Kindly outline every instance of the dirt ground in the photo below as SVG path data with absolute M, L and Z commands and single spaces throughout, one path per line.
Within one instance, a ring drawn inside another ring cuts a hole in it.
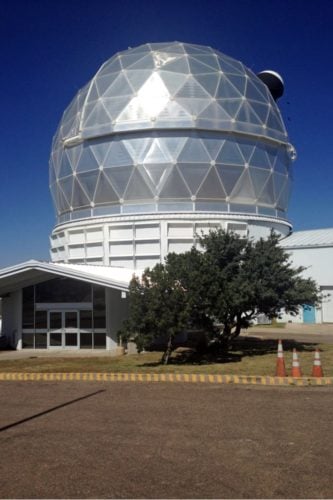
M 0 382 L 0 498 L 333 498 L 333 445 L 332 434 L 333 390 L 329 388 L 300 388 L 173 384 L 62 382 Z

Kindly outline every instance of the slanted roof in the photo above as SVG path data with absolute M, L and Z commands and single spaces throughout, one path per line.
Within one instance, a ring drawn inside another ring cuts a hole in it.
M 130 269 L 113 267 L 67 264 L 53 263 L 32 260 L 0 270 L 0 296 L 27 286 L 48 280 L 57 276 L 65 277 L 74 279 L 124 291 L 128 290 L 128 286 L 133 274 L 141 275 L 140 271 L 135 271 Z
M 297 231 L 293 233 L 289 236 L 280 241 L 280 245 L 284 248 L 293 249 L 291 248 L 308 247 L 326 247 L 333 246 L 333 228 L 327 228 L 325 229 L 320 229 L 301 231 Z

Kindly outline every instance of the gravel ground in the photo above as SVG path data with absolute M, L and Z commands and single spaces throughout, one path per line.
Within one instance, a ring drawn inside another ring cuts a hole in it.
M 298 388 L 201 385 L 189 384 L 152 384 L 69 382 L 0 382 L 0 498 L 333 498 L 333 455 L 332 430 L 333 392 L 331 388 Z

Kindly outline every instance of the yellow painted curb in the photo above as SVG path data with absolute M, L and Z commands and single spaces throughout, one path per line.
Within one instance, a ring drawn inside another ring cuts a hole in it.
M 310 377 L 284 377 L 233 375 L 210 374 L 156 373 L 92 373 L 88 372 L 84 373 L 52 373 L 2 372 L 0 375 L 0 381 L 52 381 L 56 382 L 61 381 L 91 381 L 128 382 L 175 382 L 223 384 L 242 384 L 274 386 L 324 386 L 333 385 L 333 377 L 324 377 L 320 378 Z

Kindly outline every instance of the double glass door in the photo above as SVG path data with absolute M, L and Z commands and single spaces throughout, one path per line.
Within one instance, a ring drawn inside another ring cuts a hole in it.
M 48 312 L 48 346 L 51 348 L 78 348 L 79 319 L 78 311 L 74 310 L 57 311 L 53 310 Z

